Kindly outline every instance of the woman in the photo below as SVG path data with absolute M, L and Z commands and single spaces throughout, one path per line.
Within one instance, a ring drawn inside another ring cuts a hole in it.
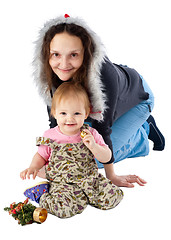
M 104 165 L 106 175 L 115 185 L 129 187 L 134 187 L 133 183 L 136 182 L 141 185 L 145 185 L 145 181 L 135 175 L 121 176 L 117 176 L 114 172 L 113 163 L 129 157 L 146 156 L 149 152 L 148 136 L 154 143 L 154 150 L 164 150 L 164 138 L 157 127 L 153 118 L 150 114 L 154 104 L 154 98 L 152 92 L 143 78 L 133 69 L 124 66 L 113 64 L 107 57 L 102 43 L 98 36 L 88 27 L 84 21 L 78 18 L 72 18 L 67 15 L 48 21 L 41 30 L 39 37 L 36 43 L 35 56 L 33 64 L 35 69 L 34 76 L 41 96 L 47 105 L 51 129 L 57 125 L 56 121 L 50 114 L 52 95 L 59 85 L 65 81 L 74 81 L 83 85 L 88 92 L 92 107 L 90 115 L 87 120 L 103 137 L 106 143 L 112 151 L 112 157 L 108 163 Z M 104 166 L 98 163 L 99 168 Z

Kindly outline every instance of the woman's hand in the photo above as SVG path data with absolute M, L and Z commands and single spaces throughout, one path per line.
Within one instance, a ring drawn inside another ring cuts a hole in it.
M 32 174 L 33 175 L 33 179 L 35 179 L 37 175 L 38 171 L 37 169 L 33 168 L 28 168 L 26 169 L 20 173 L 20 176 L 22 180 L 25 180 L 26 178 L 30 179 L 30 175 Z
M 115 175 L 111 178 L 109 179 L 113 182 L 112 183 L 116 185 L 116 186 L 123 187 L 133 188 L 134 186 L 133 182 L 134 183 L 136 183 L 140 185 L 140 186 L 144 186 L 147 182 L 138 176 L 136 175 L 131 175 L 119 176 Z

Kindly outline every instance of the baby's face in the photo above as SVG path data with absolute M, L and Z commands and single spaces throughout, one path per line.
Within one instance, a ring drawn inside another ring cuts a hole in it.
M 55 117 L 57 121 L 60 131 L 64 134 L 69 136 L 77 134 L 84 123 L 84 121 L 87 117 L 84 101 L 82 99 L 78 99 L 78 98 L 74 96 L 70 97 L 70 96 L 66 99 L 62 99 L 57 105 L 57 107 Z

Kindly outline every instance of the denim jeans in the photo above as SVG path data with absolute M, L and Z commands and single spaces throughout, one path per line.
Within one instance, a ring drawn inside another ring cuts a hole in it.
M 127 158 L 131 158 L 136 157 L 145 156 L 149 154 L 149 143 L 148 138 L 149 130 L 149 126 L 146 120 L 149 118 L 150 112 L 154 106 L 154 97 L 152 92 L 145 80 L 141 75 L 143 86 L 145 91 L 149 93 L 149 99 L 142 102 L 131 109 L 115 121 L 112 127 L 111 140 L 112 140 L 114 157 L 115 161 L 113 162 L 115 163 Z M 102 164 L 97 161 L 98 167 L 103 169 L 103 164 Z

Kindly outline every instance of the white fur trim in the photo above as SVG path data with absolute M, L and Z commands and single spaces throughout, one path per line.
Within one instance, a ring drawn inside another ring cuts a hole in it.
M 47 105 L 51 106 L 51 97 L 49 91 L 47 91 L 47 82 L 44 74 L 42 70 L 42 66 L 41 53 L 43 40 L 46 33 L 52 25 L 57 25 L 63 23 L 73 23 L 77 25 L 81 26 L 86 29 L 91 36 L 94 42 L 95 46 L 95 50 L 94 55 L 88 74 L 88 87 L 90 92 L 91 98 L 91 103 L 93 107 L 93 111 L 94 113 L 90 114 L 90 117 L 97 120 L 103 120 L 103 114 L 106 108 L 106 104 L 105 103 L 107 99 L 106 98 L 103 87 L 100 77 L 100 72 L 102 64 L 105 59 L 105 50 L 103 45 L 100 39 L 88 26 L 82 19 L 69 17 L 70 18 L 61 17 L 57 17 L 57 18 L 47 21 L 42 29 L 40 30 L 38 39 L 35 43 L 35 51 L 33 63 L 34 70 L 33 74 L 35 83 L 36 83 L 40 96 L 42 97 Z M 102 113 L 96 113 L 100 111 Z

